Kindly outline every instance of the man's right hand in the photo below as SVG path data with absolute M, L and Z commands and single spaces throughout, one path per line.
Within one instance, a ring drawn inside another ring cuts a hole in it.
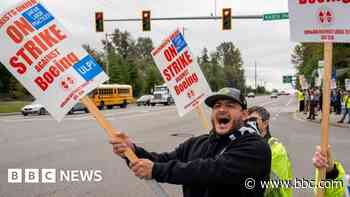
M 110 140 L 110 144 L 111 144 L 113 148 L 113 152 L 118 155 L 122 157 L 125 157 L 125 151 L 129 148 L 135 151 L 135 149 L 134 145 L 128 136 L 124 133 L 117 133 L 119 134 L 115 134 L 115 138 Z

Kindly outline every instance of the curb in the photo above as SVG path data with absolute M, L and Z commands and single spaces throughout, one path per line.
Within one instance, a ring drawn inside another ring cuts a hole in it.
M 14 112 L 10 113 L 0 113 L 0 116 L 10 116 L 21 115 L 21 112 Z
M 321 124 L 321 120 L 309 120 L 298 112 L 293 112 L 293 118 L 299 121 L 309 122 L 317 124 Z M 331 122 L 328 124 L 335 127 L 344 128 L 350 128 L 350 124 L 349 126 L 345 124 Z

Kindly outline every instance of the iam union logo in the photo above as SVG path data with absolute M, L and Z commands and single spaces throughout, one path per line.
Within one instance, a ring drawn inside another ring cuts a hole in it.
M 323 26 L 327 26 L 331 25 L 335 22 L 335 18 L 333 10 L 332 10 L 328 7 L 327 6 L 323 6 L 318 10 L 317 15 L 317 17 L 319 24 Z
M 75 80 L 76 81 L 74 77 L 70 76 L 65 76 L 67 77 L 62 78 L 60 82 L 60 86 L 62 90 L 67 91 L 71 89 L 75 84 Z

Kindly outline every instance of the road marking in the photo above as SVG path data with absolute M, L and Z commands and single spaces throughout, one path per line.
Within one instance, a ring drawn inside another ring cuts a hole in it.
M 289 106 L 294 99 L 292 98 L 290 98 L 286 105 L 287 106 Z
M 58 142 L 76 142 L 76 139 L 74 138 L 65 138 L 61 139 L 57 139 Z

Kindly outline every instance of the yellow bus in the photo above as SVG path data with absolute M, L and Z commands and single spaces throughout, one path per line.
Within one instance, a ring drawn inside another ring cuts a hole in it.
M 101 85 L 93 91 L 90 95 L 91 98 L 94 102 L 97 107 L 101 110 L 107 107 L 107 109 L 111 109 L 115 106 L 118 106 L 122 108 L 126 108 L 128 104 L 132 103 L 133 101 L 133 94 L 132 87 L 131 85 L 111 84 L 105 84 Z

